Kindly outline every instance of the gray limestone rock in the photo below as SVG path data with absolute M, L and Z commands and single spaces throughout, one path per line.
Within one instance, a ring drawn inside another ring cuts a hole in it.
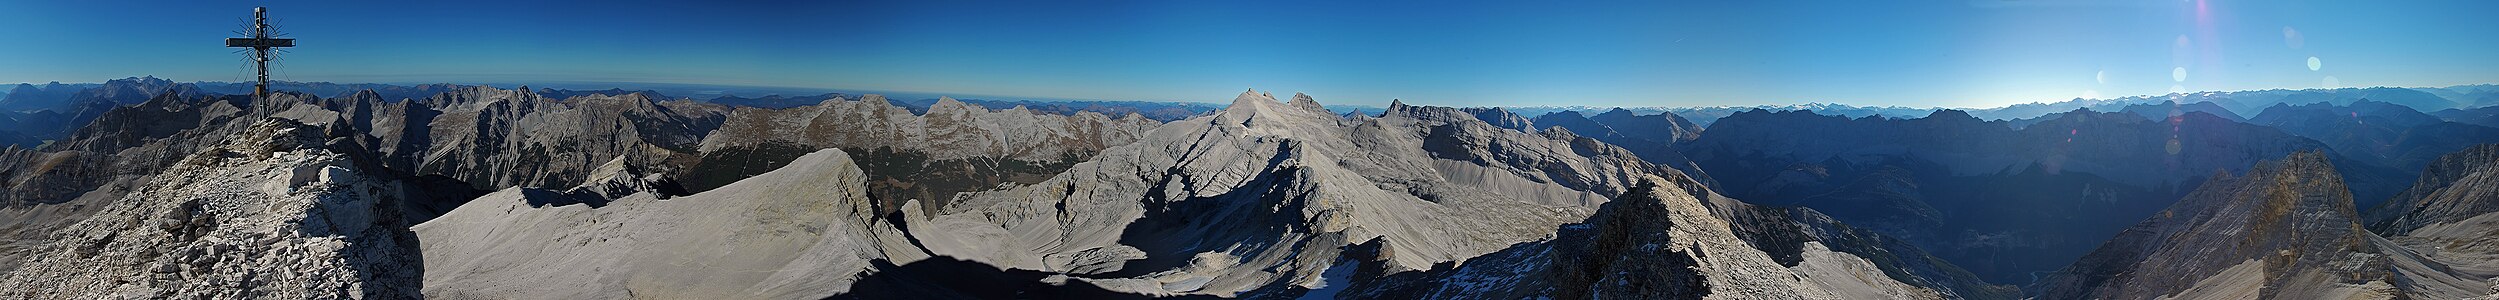
M 864 176 L 840 149 L 811 153 L 780 169 L 704 193 L 663 200 L 642 192 L 600 206 L 551 204 L 548 199 L 567 196 L 545 190 L 514 188 L 488 195 L 413 229 L 424 242 L 425 296 L 459 299 L 552 298 L 608 298 L 779 299 L 822 298 L 846 291 L 851 281 L 871 271 L 871 261 L 911 262 L 928 257 L 898 230 L 877 218 L 863 189 Z

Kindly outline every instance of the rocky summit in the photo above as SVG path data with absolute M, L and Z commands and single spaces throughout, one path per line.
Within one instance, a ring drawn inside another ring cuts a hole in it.
M 96 120 L 40 147 L 0 149 L 0 173 L 11 186 L 0 214 L 0 298 L 444 298 L 882 299 L 887 298 L 1565 298 L 1787 299 L 2248 298 L 2457 298 L 2491 296 L 2490 206 L 2480 190 L 2495 146 L 2474 147 L 2425 163 L 2415 186 L 2363 215 L 2346 178 L 2394 169 L 2341 170 L 2332 148 L 2298 136 L 2196 113 L 2163 121 L 2125 113 L 2069 112 L 2019 128 L 1946 109 L 1922 119 L 1849 119 L 1798 112 L 1735 113 L 1704 130 L 1672 113 L 1642 114 L 1616 108 L 1592 117 L 1564 110 L 1529 119 L 1504 108 L 1456 108 L 1393 103 L 1375 113 L 1337 113 L 1311 95 L 1244 91 L 1220 109 L 1163 123 L 1137 115 L 997 109 L 939 96 L 919 110 L 878 95 L 831 94 L 810 106 L 735 107 L 634 91 L 550 91 L 433 85 L 433 94 L 395 99 L 367 89 L 328 98 L 284 91 L 262 99 L 174 89 L 96 114 Z M 1971 248 L 2038 249 L 2037 235 L 2082 240 L 2068 232 L 1999 226 L 2009 218 L 2127 215 L 2127 206 L 2017 213 L 2078 198 L 2084 203 L 2165 204 L 2156 214 L 2034 282 L 1990 279 L 2008 267 Z M 2082 142 L 2134 144 L 2209 137 L 2177 151 L 2117 146 L 2128 153 L 2084 153 Z M 2285 159 L 2235 167 L 2228 162 L 2273 152 L 2296 152 Z M 2021 201 L 1973 206 L 1975 199 L 2022 193 Z M 2048 153 L 2003 153 L 2027 147 L 2069 147 Z M 2177 168 L 2221 170 L 2194 177 Z
M 0 135 L 0 300 L 105 299 L 2092 299 L 2499 299 L 2499 82 L 2499 1 L 1985 1 L 1790 4 L 1717 1 L 1334 3 L 831 1 L 718 1 L 413 5 L 362 0 L 262 7 L 220 0 L 107 5 L 60 1 L 11 1 L 1 13 Z

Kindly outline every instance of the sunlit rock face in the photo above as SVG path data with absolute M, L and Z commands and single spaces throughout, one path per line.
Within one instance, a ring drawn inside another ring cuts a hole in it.
M 2207 182 L 2171 207 L 2127 230 L 2079 261 L 2038 283 L 2036 296 L 2051 299 L 2142 299 L 2160 297 L 2201 298 L 2415 298 L 2454 299 L 2488 294 L 2490 285 L 2361 228 L 2350 193 L 2332 164 L 2320 153 L 2303 152 L 2281 160 L 2262 163 L 2242 176 L 2222 176 Z
M 1938 299 L 1946 296 L 1935 290 L 1904 283 L 1884 274 L 1880 267 L 1856 255 L 1833 252 L 1818 242 L 1806 242 L 1798 261 L 1784 264 L 1736 234 L 1736 226 L 1708 212 L 1715 211 L 1689 191 L 1670 179 L 1650 177 L 1623 196 L 1609 203 L 1583 223 L 1564 226 L 1555 239 L 1520 244 L 1452 268 L 1357 278 L 1354 286 L 1337 295 L 1367 298 L 1474 298 L 1787 299 Z M 1394 255 L 1394 251 L 1370 246 L 1362 255 Z M 1356 274 L 1381 274 L 1378 266 L 1367 265 Z
M 2488 277 L 2499 276 L 2499 144 L 2477 146 L 2443 156 L 2425 168 L 2417 184 L 2367 214 L 2367 228 L 2396 242 L 2453 267 L 2458 271 Z
M 313 239 L 332 250 L 247 254 L 220 261 L 294 260 L 341 272 L 307 272 L 240 293 L 196 287 L 256 284 L 208 278 L 269 270 L 187 261 L 153 284 L 96 288 L 98 282 L 132 282 L 136 277 L 90 276 L 58 259 L 14 260 L 5 268 L 64 279 L 11 281 L 54 296 L 133 295 L 152 297 L 287 295 L 472 298 L 617 297 L 788 298 L 933 296 L 1002 297 L 993 287 L 1071 297 L 1154 296 L 1280 297 L 1353 291 L 1358 286 L 1420 286 L 1429 281 L 1379 281 L 1394 276 L 1425 278 L 1557 240 L 1678 244 L 1671 252 L 1616 248 L 1570 248 L 1608 254 L 1687 253 L 1696 277 L 1642 277 L 1617 289 L 1563 295 L 1669 295 L 1683 278 L 1720 297 L 2006 298 L 2010 289 L 1986 284 L 1897 240 L 1845 225 L 1810 209 L 1756 207 L 1710 192 L 1707 185 L 1620 147 L 1561 128 L 1504 127 L 1485 118 L 1523 122 L 1495 111 L 1394 104 L 1381 115 L 1336 115 L 1305 95 L 1283 102 L 1263 93 L 1244 93 L 1223 111 L 1165 125 L 1139 119 L 982 109 L 942 100 L 925 114 L 849 99 L 784 110 L 722 110 L 719 106 L 652 99 L 647 94 L 579 95 L 553 100 L 525 89 L 462 88 L 418 100 L 389 102 L 373 91 L 329 99 L 282 93 L 270 99 L 163 97 L 103 114 L 107 121 L 45 151 L 9 150 L 0 159 L 22 186 L 64 186 L 61 190 L 12 189 L 34 203 L 4 211 L 14 234 L 65 238 L 12 239 L 0 251 L 12 257 L 68 257 L 61 252 L 105 246 L 106 260 L 155 263 L 169 258 L 145 254 L 217 248 L 229 240 Z M 232 233 L 203 244 L 172 235 L 160 241 L 101 233 L 132 229 L 114 220 L 178 210 L 170 233 L 262 227 L 194 226 L 190 220 L 338 219 L 365 233 L 287 235 L 281 230 Z M 198 213 L 166 195 L 211 194 L 257 188 L 276 198 L 304 196 L 345 201 L 340 207 L 258 209 L 248 214 Z M 246 168 L 239 171 L 203 171 L 180 155 L 211 149 L 259 149 L 242 153 L 326 151 L 310 168 Z M 887 187 L 927 187 L 910 176 L 977 177 L 999 170 L 1040 174 L 1031 178 L 999 177 L 925 193 L 882 193 Z M 295 147 L 258 146 L 254 119 L 296 123 Z M 736 153 L 796 153 L 739 163 L 717 177 L 693 176 Z M 206 178 L 256 178 L 281 173 L 283 184 L 205 182 Z M 1678 271 L 1679 260 L 1642 261 L 1625 269 Z M 1618 215 L 1598 214 L 1625 198 L 1645 199 Z M 1404 288 L 1363 288 L 1383 297 L 1421 296 Z M 533 149 L 576 149 L 577 153 L 541 155 Z M 1064 164 L 1015 165 L 1047 157 Z M 1572 228 L 1616 228 L 1586 236 Z M 503 190 L 481 198 L 478 185 Z M 1672 229 L 1680 237 L 1643 234 Z
M 1362 282 L 1389 276 L 1441 276 L 1451 267 L 1506 260 L 1553 238 L 1557 228 L 1590 221 L 1597 211 L 1642 184 L 1676 186 L 1640 191 L 1680 197 L 1681 207 L 1640 209 L 1648 216 L 1610 221 L 1631 228 L 1661 229 L 1664 223 L 1641 225 L 1675 213 L 1695 236 L 1671 239 L 1683 247 L 1705 247 L 1731 255 L 1699 257 L 1718 285 L 1684 285 L 1728 295 L 1798 295 L 1821 298 L 1843 295 L 2009 297 L 2010 288 L 1987 286 L 1967 277 L 1953 278 L 1917 270 L 1960 270 L 1917 254 L 1916 263 L 1877 265 L 1858 255 L 1830 250 L 1824 243 L 1847 243 L 1852 250 L 1889 249 L 1879 243 L 1817 235 L 1811 226 L 1778 210 L 1762 210 L 1704 192 L 1691 180 L 1660 181 L 1653 174 L 1682 178 L 1678 172 L 1644 162 L 1628 151 L 1557 128 L 1531 133 L 1478 120 L 1481 111 L 1393 104 L 1380 117 L 1343 118 L 1310 105 L 1294 105 L 1252 90 L 1218 114 L 1169 123 L 1131 144 L 1112 148 L 1050 181 L 977 195 L 932 214 L 906 214 L 900 223 L 934 254 L 1003 268 L 1065 274 L 1067 282 L 1138 294 L 1285 297 L 1306 293 L 1362 292 L 1375 297 L 1429 297 L 1438 292 L 1425 288 L 1366 288 Z M 1663 276 L 1637 278 L 1639 286 L 1671 287 Z M 1441 286 L 1437 281 L 1402 281 L 1378 286 Z M 1640 257 L 1632 252 L 1607 252 L 1588 257 Z M 1535 295 L 1543 292 L 1520 291 L 1476 295 Z M 1671 262 L 1650 267 L 1676 270 Z M 1719 204 L 1698 204 L 1705 195 Z

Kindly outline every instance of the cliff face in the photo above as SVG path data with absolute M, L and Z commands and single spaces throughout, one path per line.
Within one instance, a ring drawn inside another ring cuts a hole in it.
M 2207 298 L 2264 298 L 2321 296 L 2325 298 L 2459 298 L 2487 294 L 2489 286 L 2472 276 L 2453 273 L 2449 268 L 2360 228 L 2349 191 L 2324 155 L 2305 151 L 2282 160 L 2260 164 L 2243 176 L 2218 178 L 2204 184 L 2175 205 L 2125 231 L 2079 261 L 2038 283 L 2037 296 L 2053 299 L 2146 299 L 2158 297 Z
M 413 148 L 391 154 L 404 157 L 420 172 L 449 176 L 473 183 L 482 190 L 516 186 L 556 188 L 573 186 L 593 168 L 621 156 L 638 165 L 658 165 L 672 156 L 689 155 L 697 150 L 696 144 L 723 122 L 726 110 L 721 106 L 678 102 L 666 104 L 642 94 L 598 95 L 549 100 L 526 88 L 507 90 L 484 87 L 473 87 L 421 99 L 422 106 L 404 105 L 375 118 L 375 126 L 400 128 L 397 148 Z M 383 106 L 358 102 L 354 107 Z
M 1045 114 L 1025 109 L 990 110 L 948 98 L 941 99 L 924 114 L 916 115 L 878 95 L 866 95 L 857 100 L 830 98 L 816 104 L 785 109 L 739 108 L 729 113 L 726 122 L 701 141 L 699 158 L 677 160 L 672 175 L 684 179 L 689 191 L 704 191 L 768 170 L 814 149 L 840 148 L 859 159 L 870 180 L 868 188 L 884 212 L 898 209 L 905 200 L 919 199 L 928 210 L 946 206 L 962 192 L 992 189 L 1002 184 L 1032 184 L 1045 179 L 1109 147 L 1130 143 L 1161 123 L 1133 114 L 1114 117 L 1091 112 L 1078 112 L 1068 115 Z
M 2417 184 L 2368 214 L 2368 228 L 2395 241 L 2453 266 L 2460 271 L 2483 276 L 2499 276 L 2499 144 L 2478 146 L 2444 156 L 2426 166 Z

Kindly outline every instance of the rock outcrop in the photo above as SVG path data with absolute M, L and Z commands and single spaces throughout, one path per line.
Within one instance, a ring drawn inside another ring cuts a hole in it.
M 1355 273 L 1381 277 L 1377 279 L 1357 279 L 1354 286 L 1336 295 L 1363 298 L 1748 299 L 1941 299 L 1936 291 L 1900 282 L 1882 273 L 1873 263 L 1854 255 L 1833 252 L 1819 243 L 1807 242 L 1799 263 L 1787 267 L 1739 237 L 1730 223 L 1708 212 L 1714 210 L 1670 180 L 1651 176 L 1584 222 L 1563 227 L 1556 239 L 1526 243 L 1478 258 L 1456 268 L 1383 275 L 1377 267 L 1368 266 Z M 1394 253 L 1373 248 L 1368 254 Z
M 860 160 L 870 180 L 869 190 L 887 212 L 899 208 L 904 201 L 918 199 L 929 209 L 944 207 L 961 192 L 993 189 L 1002 184 L 1029 184 L 1039 182 L 1109 147 L 1133 142 L 1144 132 L 1161 124 L 1135 114 L 1113 117 L 1091 112 L 1079 112 L 1069 115 L 1044 114 L 1019 107 L 1003 110 L 991 110 L 943 97 L 920 116 L 877 95 L 865 95 L 859 101 L 833 97 L 815 105 L 776 110 L 747 107 L 735 109 L 720 129 L 701 141 L 700 158 L 673 173 L 692 191 L 704 191 L 768 170 L 795 157 L 822 148 L 841 148 Z
M 2481 278 L 2454 273 L 2450 268 L 2360 228 L 2349 190 L 2324 155 L 2305 151 L 2279 161 L 2266 162 L 2238 177 L 2217 176 L 2175 205 L 2125 231 L 2074 264 L 2040 281 L 2035 294 L 2044 299 L 2144 299 L 2173 297 L 2196 299 L 2242 299 L 2295 297 L 2384 299 L 2389 298 L 2453 299 L 2489 294 L 2489 284 Z
M 216 147 L 181 158 L 178 164 L 134 184 L 123 197 L 106 202 L 88 218 L 56 230 L 54 239 L 34 250 L 16 270 L 0 275 L 0 298 L 90 299 L 109 298 L 279 298 L 286 299 L 411 298 L 417 296 L 418 262 L 415 236 L 404 229 L 413 221 L 402 206 L 436 192 L 398 176 L 370 171 L 352 155 L 322 148 L 322 129 L 276 118 L 259 122 Z
M 2396 242 L 2453 266 L 2459 271 L 2487 277 L 2499 275 L 2499 143 L 2474 147 L 2444 156 L 2427 166 L 2416 185 L 2368 213 L 2367 228 Z
M 376 113 L 371 126 L 396 130 L 375 130 L 378 139 L 395 140 L 393 156 L 402 157 L 420 173 L 440 174 L 472 183 L 476 188 L 489 190 L 511 187 L 561 188 L 575 186 L 595 168 L 620 156 L 637 165 L 656 166 L 674 156 L 692 156 L 700 142 L 726 119 L 726 107 L 685 101 L 659 101 L 644 94 L 598 95 L 550 100 L 525 88 L 508 90 L 485 87 L 471 87 L 419 100 L 422 105 L 370 103 L 367 97 L 350 97 L 355 103 L 332 106 L 367 107 L 399 106 Z M 362 110 L 341 109 L 352 114 Z

